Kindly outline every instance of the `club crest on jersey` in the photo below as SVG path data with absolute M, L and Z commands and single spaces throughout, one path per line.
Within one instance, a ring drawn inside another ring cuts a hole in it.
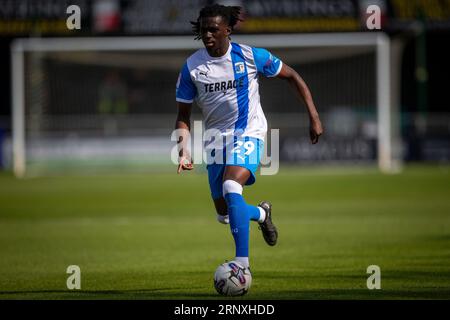
M 235 68 L 235 72 L 236 74 L 240 74 L 245 72 L 245 69 L 244 62 L 238 62 L 234 64 Z

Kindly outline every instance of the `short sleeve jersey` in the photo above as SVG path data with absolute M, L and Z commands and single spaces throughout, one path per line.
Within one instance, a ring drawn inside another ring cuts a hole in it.
M 258 77 L 259 73 L 269 78 L 278 75 L 282 67 L 282 61 L 264 48 L 254 48 L 246 45 L 230 42 L 228 50 L 223 57 L 211 57 L 205 48 L 200 49 L 188 58 L 179 75 L 176 87 L 176 100 L 180 102 L 191 103 L 195 100 L 197 104 L 202 111 L 205 123 L 205 129 L 219 129 L 223 135 L 240 135 L 258 138 L 263 140 L 267 130 L 267 122 L 260 104 Z

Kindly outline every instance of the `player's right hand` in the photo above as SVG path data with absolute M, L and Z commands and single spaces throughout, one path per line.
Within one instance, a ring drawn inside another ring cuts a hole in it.
M 193 169 L 193 165 L 191 160 L 187 159 L 189 158 L 185 156 L 181 156 L 179 160 L 179 163 L 177 171 L 178 174 L 182 172 L 180 171 L 187 170 L 191 170 Z

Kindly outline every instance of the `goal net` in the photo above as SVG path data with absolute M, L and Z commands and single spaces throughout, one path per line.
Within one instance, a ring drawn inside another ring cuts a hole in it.
M 170 157 L 174 142 L 170 139 L 176 117 L 175 86 L 179 72 L 186 58 L 202 45 L 191 37 L 175 37 L 20 39 L 12 44 L 13 112 L 12 166 L 17 176 L 49 174 L 53 172 L 89 172 L 103 170 L 174 170 Z M 325 134 L 317 145 L 312 146 L 308 139 L 308 118 L 305 107 L 299 102 L 287 84 L 280 80 L 260 78 L 261 101 L 270 128 L 279 129 L 279 161 L 297 164 L 376 164 L 384 171 L 393 171 L 398 162 L 393 151 L 393 123 L 391 110 L 389 40 L 381 33 L 369 33 L 359 34 L 347 33 L 343 34 L 265 35 L 233 36 L 233 41 L 257 47 L 265 47 L 299 72 L 311 89 L 325 128 Z M 194 107 L 193 120 L 202 118 L 198 108 Z

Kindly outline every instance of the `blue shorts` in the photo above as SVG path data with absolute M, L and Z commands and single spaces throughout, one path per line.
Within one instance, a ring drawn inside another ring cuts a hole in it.
M 249 170 L 251 174 L 245 185 L 252 185 L 256 180 L 255 173 L 259 166 L 264 147 L 264 143 L 262 140 L 252 137 L 235 137 L 233 143 L 223 149 L 223 161 L 218 161 L 219 163 L 214 162 L 207 165 L 208 177 L 212 198 L 217 199 L 223 197 L 222 187 L 223 181 L 223 176 L 226 166 L 240 166 Z

